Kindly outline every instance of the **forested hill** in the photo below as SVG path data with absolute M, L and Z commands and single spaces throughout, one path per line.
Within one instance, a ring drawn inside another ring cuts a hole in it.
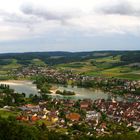
M 131 62 L 140 62 L 140 51 L 136 51 L 138 52 L 127 52 L 122 55 L 121 59 L 122 61 Z
M 92 52 L 38 52 L 20 53 L 14 53 L 0 54 L 0 65 L 5 65 L 10 64 L 13 59 L 18 61 L 17 62 L 17 63 L 23 65 L 27 65 L 33 62 L 32 61 L 32 60 L 37 59 L 45 63 L 45 64 L 52 65 L 67 63 L 79 61 L 82 61 L 90 59 L 99 58 L 107 57 L 112 56 L 114 57 L 119 55 L 120 57 L 121 55 L 121 61 L 128 63 L 131 62 L 140 62 L 140 51 L 94 51 Z

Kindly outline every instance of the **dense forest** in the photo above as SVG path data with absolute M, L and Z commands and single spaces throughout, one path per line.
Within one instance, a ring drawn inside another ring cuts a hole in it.
M 121 60 L 126 62 L 137 63 L 135 62 L 140 62 L 140 51 L 136 52 L 132 52 L 134 53 L 128 52 L 123 55 L 122 54 Z

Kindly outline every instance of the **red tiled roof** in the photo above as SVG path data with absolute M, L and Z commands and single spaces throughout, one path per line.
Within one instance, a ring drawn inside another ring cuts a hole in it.
M 69 113 L 71 114 L 67 114 L 66 117 L 67 118 L 73 121 L 79 121 L 80 117 L 80 114 L 76 113 Z

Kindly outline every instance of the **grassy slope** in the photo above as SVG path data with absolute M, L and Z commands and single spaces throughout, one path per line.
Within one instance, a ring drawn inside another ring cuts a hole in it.
M 41 61 L 43 60 L 37 59 L 33 59 L 32 61 L 31 59 L 31 64 L 38 66 L 45 66 L 46 65 L 45 62 Z
M 76 62 L 65 64 L 58 65 L 56 66 L 57 68 L 66 69 L 66 70 L 69 69 L 73 70 L 76 73 L 84 73 L 85 75 L 94 76 L 112 77 L 122 78 L 127 79 L 134 79 L 139 80 L 140 78 L 140 68 L 138 69 L 137 70 L 131 67 L 127 66 L 118 66 L 112 67 L 112 64 L 115 63 L 120 62 L 120 55 L 119 55 L 115 57 L 111 56 L 107 57 L 99 58 L 92 60 L 92 59 L 82 62 Z
M 11 78 L 7 75 L 10 74 L 12 69 L 16 69 L 22 66 L 16 62 L 18 61 L 16 59 L 12 59 L 11 63 L 6 65 L 0 65 L 0 80 L 2 78 L 3 80 L 2 76 L 3 77 L 7 78 L 5 79 L 9 78 Z
M 20 113 L 11 111 L 0 109 L 0 116 L 4 118 L 8 118 L 10 116 L 16 116 Z
M 22 65 L 17 63 L 17 60 L 16 59 L 12 59 L 11 63 L 6 65 L 0 65 L 0 75 L 5 75 L 9 73 L 10 73 L 11 69 L 16 69 L 22 67 Z M 32 59 L 34 60 L 30 60 L 30 63 L 36 66 L 45 66 L 46 64 L 42 61 L 39 59 Z
M 11 69 L 18 68 L 22 65 L 18 64 L 16 59 L 12 59 L 11 63 L 9 64 L 0 66 L 0 69 L 3 70 L 7 70 Z

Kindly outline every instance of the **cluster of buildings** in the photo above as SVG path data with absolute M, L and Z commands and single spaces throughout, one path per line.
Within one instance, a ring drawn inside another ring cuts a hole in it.
M 100 100 L 102 99 L 98 100 L 97 99 L 94 103 L 95 105 L 99 110 L 107 115 L 108 119 L 113 120 L 116 122 L 120 123 L 120 125 L 123 121 L 124 122 L 128 125 L 126 126 L 131 126 L 137 130 L 138 132 L 140 129 L 140 100 L 139 100 L 136 102 L 119 102 L 114 100 L 112 101 L 105 101 L 104 99 Z
M 49 79 L 53 79 L 53 82 L 66 83 L 68 79 L 72 79 L 70 78 L 74 79 L 75 77 L 74 73 L 73 75 L 71 71 L 61 71 L 61 70 L 59 71 L 53 68 L 45 67 L 27 67 L 25 68 L 20 69 L 16 71 L 15 70 L 15 74 L 13 71 L 14 75 L 15 75 L 20 78 L 30 77 L 36 75 L 43 75 L 49 78 Z
M 29 104 L 19 107 L 19 109 L 23 111 L 22 112 L 20 116 L 17 116 L 17 120 L 23 121 L 27 121 L 33 123 L 37 121 L 43 121 L 48 127 L 53 128 L 57 127 L 62 128 L 69 129 L 67 128 L 71 127 L 76 124 L 77 125 L 86 124 L 88 130 L 92 129 L 95 132 L 99 134 L 110 133 L 111 129 L 110 131 L 108 127 L 108 122 L 114 122 L 120 125 L 124 123 L 129 127 L 133 127 L 136 131 L 140 132 L 140 102 L 127 102 L 115 101 L 114 99 L 110 100 L 99 99 L 94 101 L 89 99 L 74 101 L 75 100 L 54 99 L 49 99 L 51 100 L 44 101 L 40 101 L 38 105 Z M 103 119 L 103 115 L 105 115 L 107 119 Z

